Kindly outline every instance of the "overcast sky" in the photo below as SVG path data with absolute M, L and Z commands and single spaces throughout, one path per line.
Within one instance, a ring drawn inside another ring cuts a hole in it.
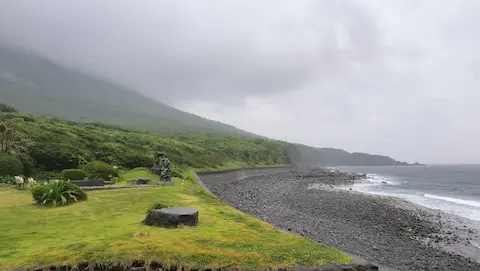
M 400 160 L 434 163 L 480 163 L 480 0 L 350 0 L 302 0 L 174 1 L 127 1 L 115 0 L 43 1 L 0 0 L 0 40 L 32 48 L 68 65 L 100 75 L 130 87 L 148 96 L 186 111 L 224 122 L 261 135 L 321 147 L 334 147 L 348 150 L 388 155 Z

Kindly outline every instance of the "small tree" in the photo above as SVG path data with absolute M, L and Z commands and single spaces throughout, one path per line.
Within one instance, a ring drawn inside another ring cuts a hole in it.
M 0 176 L 14 176 L 21 175 L 23 171 L 23 165 L 19 159 L 15 156 L 4 153 L 0 153 Z
M 16 129 L 12 123 L 8 123 L 3 120 L 0 124 L 0 153 L 5 153 L 15 155 L 25 151 L 26 146 L 25 145 L 26 137 Z
M 0 103 L 0 112 L 9 113 L 14 113 L 18 112 L 15 108 L 2 103 Z

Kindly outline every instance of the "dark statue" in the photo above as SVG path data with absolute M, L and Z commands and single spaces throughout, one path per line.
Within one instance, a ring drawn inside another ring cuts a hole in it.
M 155 153 L 155 163 L 152 168 L 151 171 L 155 174 L 160 175 L 160 181 L 163 182 L 171 182 L 171 175 L 170 162 L 168 158 L 164 156 L 164 152 L 159 151 Z

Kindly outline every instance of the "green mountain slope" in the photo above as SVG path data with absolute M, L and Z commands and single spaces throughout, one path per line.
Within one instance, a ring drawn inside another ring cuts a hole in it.
M 225 124 L 187 113 L 148 98 L 138 93 L 83 73 L 66 68 L 44 58 L 22 51 L 0 46 L 0 103 L 11 105 L 21 111 L 37 115 L 52 116 L 62 119 L 77 121 L 97 121 L 112 124 L 122 125 L 132 128 L 160 132 L 164 134 L 170 134 L 178 132 L 211 132 L 251 136 L 255 135 Z
M 96 123 L 80 123 L 69 121 L 61 121 L 50 118 L 33 116 L 28 114 L 0 113 L 0 122 L 4 121 L 26 136 L 27 140 L 22 145 L 27 147 L 20 157 L 25 167 L 27 172 L 44 171 L 57 171 L 68 168 L 76 168 L 87 161 L 100 160 L 126 168 L 149 167 L 154 163 L 154 152 L 161 150 L 165 152 L 174 165 L 185 165 L 193 168 L 212 169 L 238 168 L 243 167 L 279 165 L 287 164 L 287 156 L 284 142 L 255 138 L 250 138 L 239 136 L 212 134 L 187 133 L 173 136 L 162 136 L 156 133 L 135 131 L 115 126 Z

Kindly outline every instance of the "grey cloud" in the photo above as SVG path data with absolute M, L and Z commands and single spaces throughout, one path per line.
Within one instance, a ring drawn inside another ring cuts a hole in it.
M 81 1 L 76 2 L 52 1 L 33 2 L 29 1 L 10 1 L 0 12 L 0 38 L 32 47 L 63 62 L 122 82 L 139 91 L 158 98 L 184 99 L 192 96 L 208 100 L 223 98 L 234 100 L 245 95 L 265 95 L 278 92 L 295 91 L 314 78 L 326 80 L 339 74 L 346 66 L 348 61 L 367 61 L 375 56 L 377 46 L 375 24 L 361 5 L 346 1 L 307 1 L 296 4 L 286 1 L 239 1 L 235 2 L 201 1 L 168 2 L 149 1 L 134 5 L 127 1 Z M 341 49 L 334 30 L 341 27 L 349 38 L 350 48 Z
M 282 139 L 284 135 L 294 140 L 318 146 L 346 148 L 351 151 L 376 152 L 411 161 L 419 159 L 425 162 L 480 162 L 480 152 L 476 140 L 480 135 L 480 130 L 475 124 L 480 113 L 477 104 L 480 99 L 480 58 L 478 30 L 480 2 L 475 0 L 450 1 L 422 0 L 404 0 L 272 1 L 144 1 L 134 4 L 130 1 L 12 1 L 3 1 L 0 11 L 0 39 L 33 48 L 61 62 L 114 80 L 161 101 L 177 105 L 186 110 L 230 123 L 251 131 Z M 258 99 L 253 108 L 249 101 L 253 98 Z M 254 109 L 264 103 L 264 109 Z

